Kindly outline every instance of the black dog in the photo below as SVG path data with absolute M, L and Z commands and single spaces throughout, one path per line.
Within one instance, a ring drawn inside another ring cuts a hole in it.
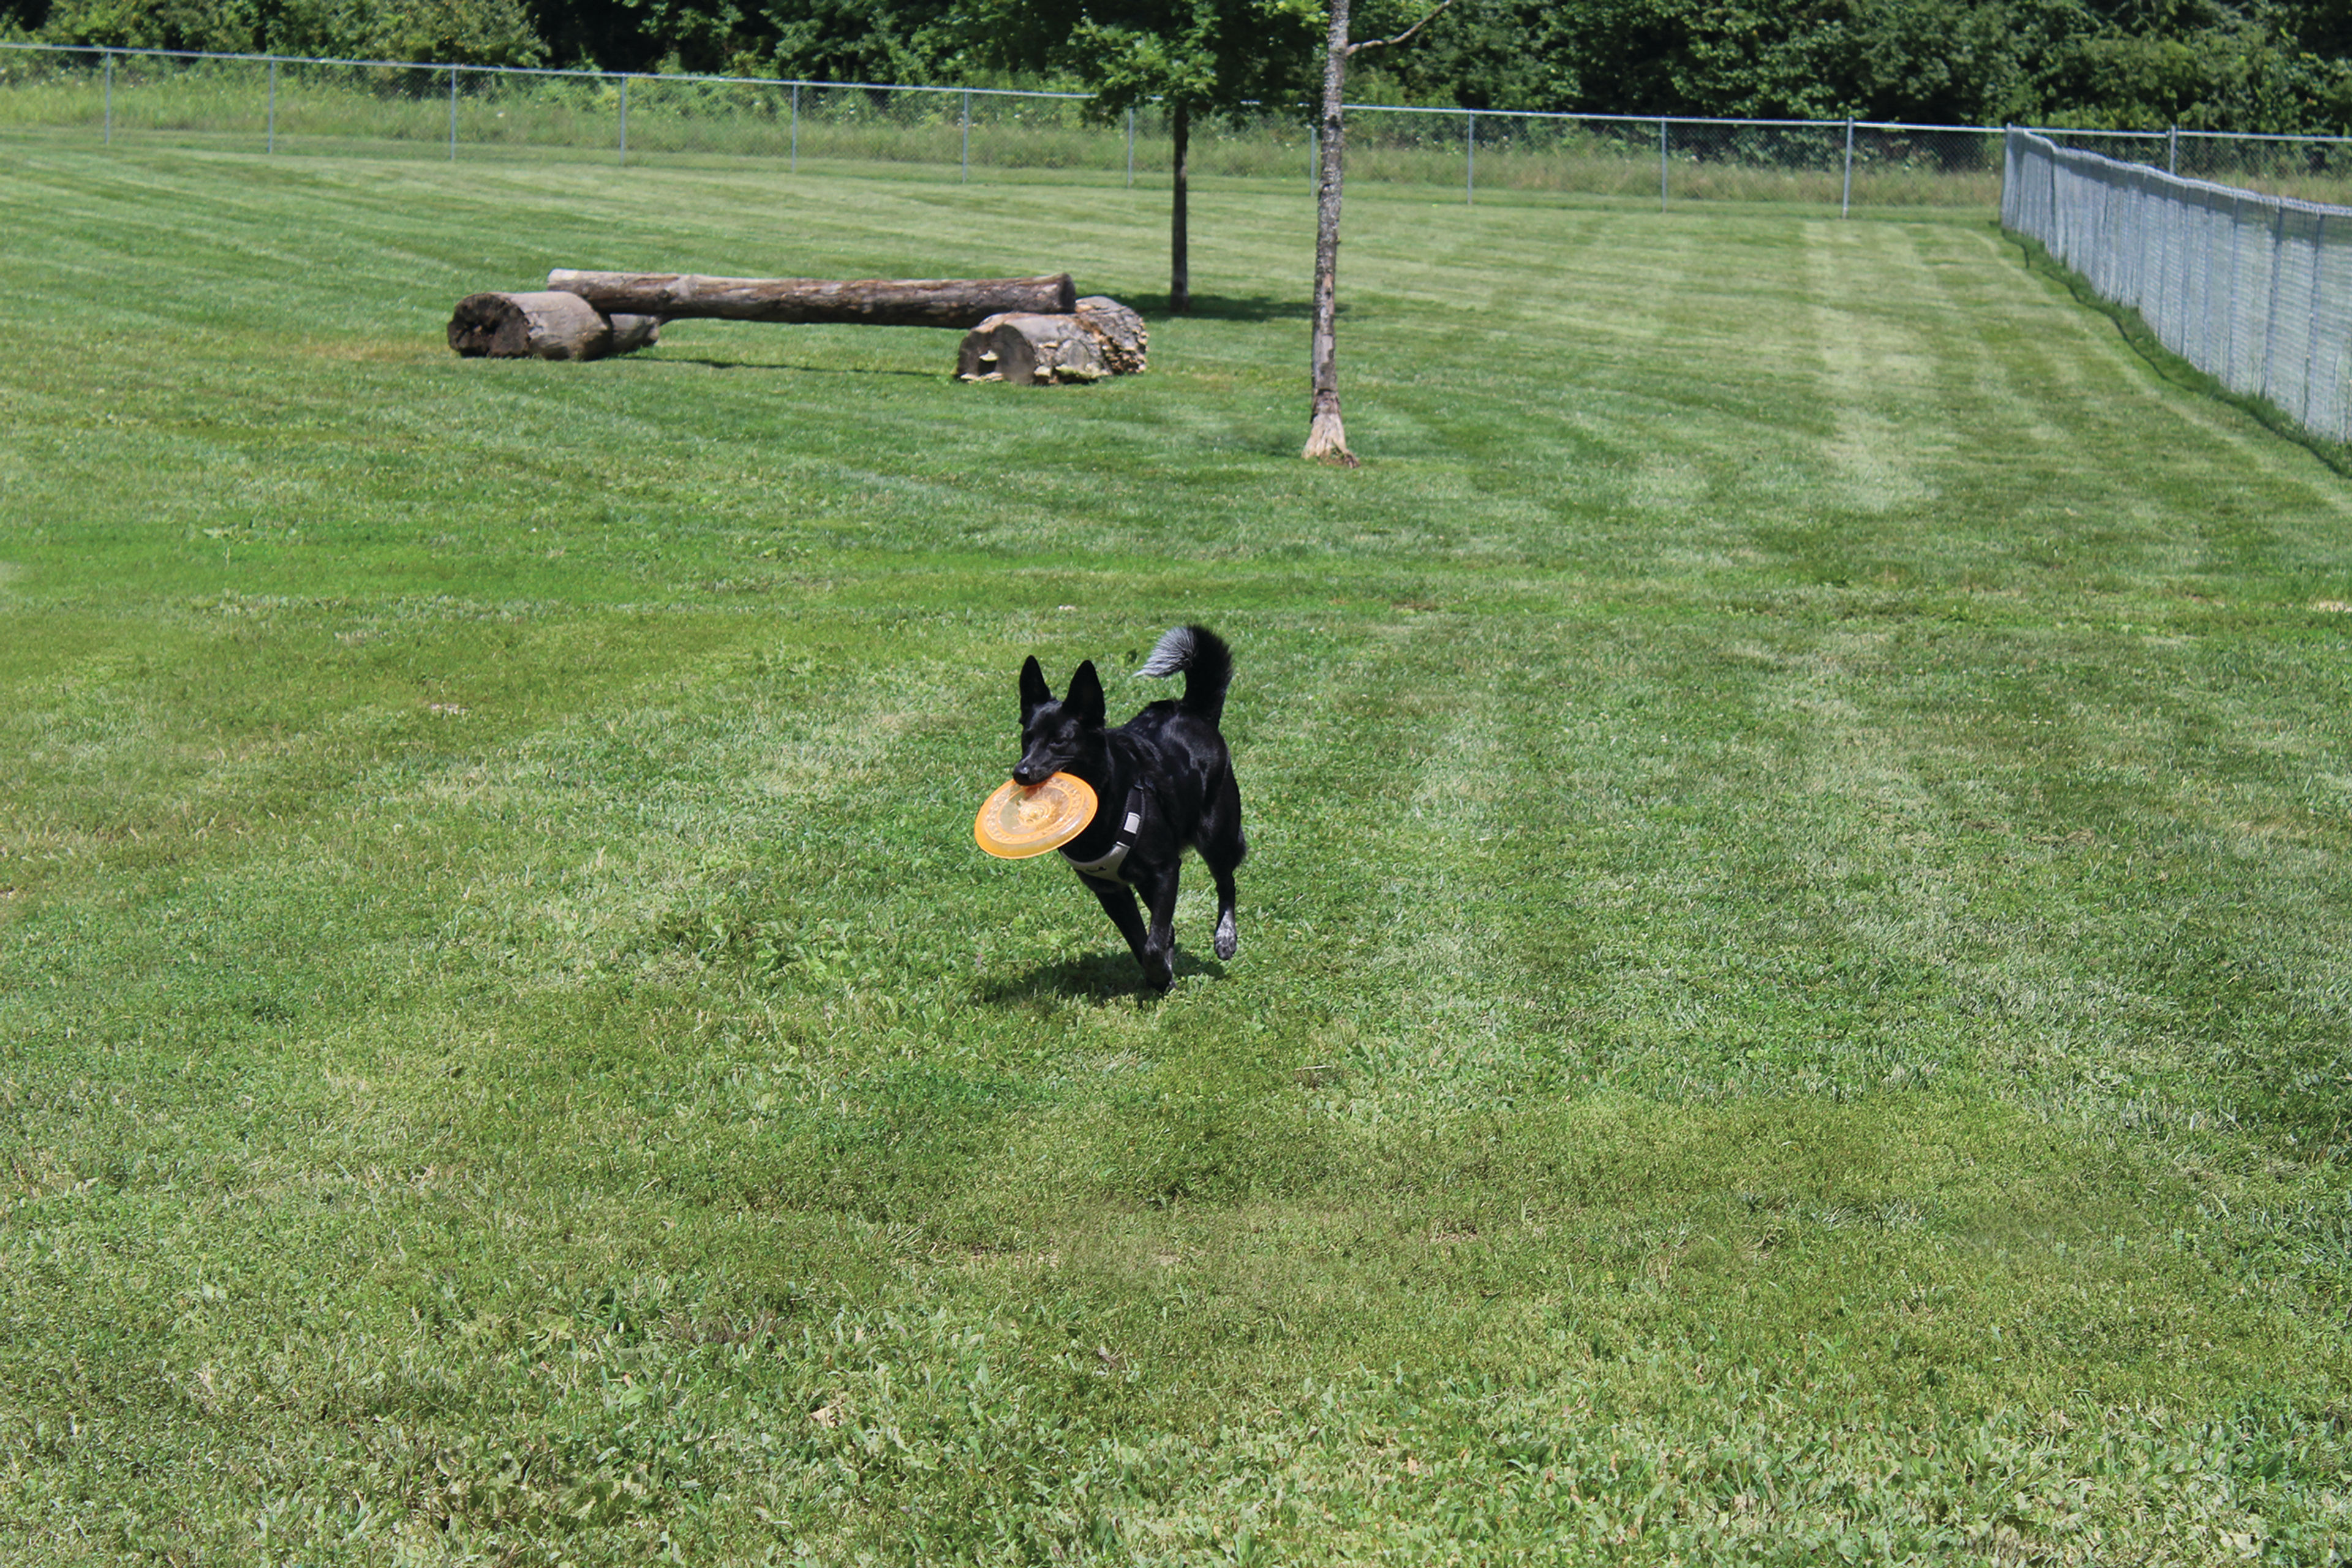
M 1218 636 L 1196 625 L 1167 632 L 1139 673 L 1149 678 L 1186 672 L 1184 696 L 1150 704 L 1123 727 L 1106 730 L 1105 693 L 1091 660 L 1077 667 L 1065 698 L 1055 700 L 1034 656 L 1025 660 L 1020 678 L 1024 753 L 1011 776 L 1031 786 L 1061 771 L 1086 781 L 1098 798 L 1097 816 L 1079 836 L 1060 848 L 1129 942 L 1150 987 L 1164 992 L 1172 984 L 1173 924 L 1181 854 L 1188 845 L 1199 850 L 1215 879 L 1220 905 L 1213 946 L 1219 959 L 1232 959 L 1237 945 L 1234 874 L 1246 854 L 1239 796 L 1227 746 L 1218 727 L 1233 669 L 1231 650 Z M 1137 894 L 1150 911 L 1149 928 L 1138 913 Z

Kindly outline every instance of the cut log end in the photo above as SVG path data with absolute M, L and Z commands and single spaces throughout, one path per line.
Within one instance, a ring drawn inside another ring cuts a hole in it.
M 1103 360 L 1114 374 L 1142 374 L 1147 368 L 1148 332 L 1142 318 L 1133 310 L 1108 297 L 1092 296 L 1076 300 L 1074 312 L 1081 327 L 1095 338 Z
M 448 346 L 462 357 L 534 358 L 579 361 L 630 353 L 658 342 L 660 322 L 656 317 L 630 315 L 606 316 L 574 293 L 558 291 L 516 293 L 486 292 L 467 296 L 457 303 L 447 328 Z

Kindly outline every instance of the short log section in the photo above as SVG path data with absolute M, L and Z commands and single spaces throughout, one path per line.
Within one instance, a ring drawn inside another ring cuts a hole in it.
M 1146 368 L 1147 332 L 1139 314 L 1113 300 L 1099 296 L 1077 300 L 1068 313 L 1004 312 L 982 321 L 961 342 L 956 374 L 965 382 L 1003 381 L 1022 384 L 1095 381 L 1110 375 L 1139 374 Z
M 605 315 L 641 314 L 667 320 L 708 319 L 778 323 L 832 323 L 967 329 L 1003 312 L 1069 312 L 1076 307 L 1075 286 L 1068 275 L 974 280 L 826 280 L 794 279 L 740 279 L 684 275 L 614 273 L 557 269 L 549 274 L 548 288 L 577 295 Z
M 533 358 L 581 361 L 629 353 L 657 342 L 660 321 L 647 315 L 605 315 L 573 293 L 557 291 L 513 293 L 484 292 L 460 300 L 446 328 L 449 346 L 462 357 Z
M 1075 315 L 1007 312 L 990 317 L 967 334 L 961 344 L 956 374 L 963 381 L 1006 381 L 1023 384 L 1098 380 L 1110 374 L 1093 336 L 1083 330 Z

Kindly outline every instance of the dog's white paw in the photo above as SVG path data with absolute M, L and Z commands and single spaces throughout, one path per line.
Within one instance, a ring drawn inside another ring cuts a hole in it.
M 1216 927 L 1213 944 L 1216 956 L 1222 961 L 1232 960 L 1237 950 L 1237 933 L 1235 919 L 1232 911 L 1226 911 L 1221 917 Z

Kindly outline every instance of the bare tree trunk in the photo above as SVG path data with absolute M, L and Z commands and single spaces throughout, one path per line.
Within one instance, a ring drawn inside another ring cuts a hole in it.
M 1180 100 L 1172 107 L 1172 193 L 1171 250 L 1171 282 L 1170 308 L 1172 314 L 1190 313 L 1188 237 L 1188 212 L 1190 106 Z
M 1336 276 L 1339 238 L 1344 160 L 1343 98 L 1346 64 L 1351 52 L 1349 43 L 1350 0 L 1330 0 L 1330 22 L 1320 121 L 1321 137 L 1316 262 L 1310 351 L 1312 394 L 1310 433 L 1302 455 L 1307 458 L 1333 461 L 1352 468 L 1360 463 L 1346 444 L 1336 368 Z

